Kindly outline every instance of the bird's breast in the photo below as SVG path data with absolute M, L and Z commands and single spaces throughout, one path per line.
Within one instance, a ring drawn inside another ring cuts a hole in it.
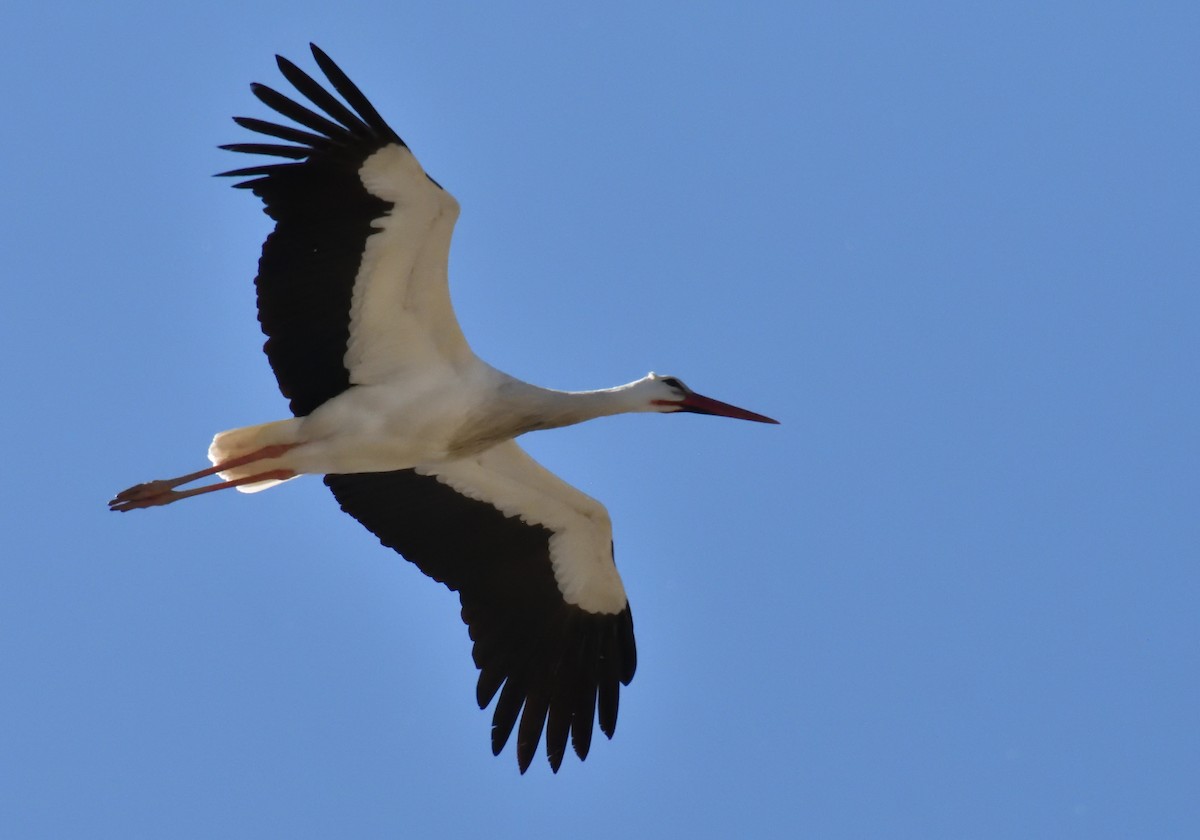
M 322 405 L 304 420 L 303 435 L 307 442 L 298 456 L 304 459 L 305 471 L 330 473 L 377 472 L 405 469 L 421 464 L 434 463 L 461 456 L 450 454 L 463 450 L 461 429 L 465 419 L 478 415 L 477 401 L 468 394 L 436 389 L 373 386 L 355 386 Z
M 551 427 L 544 418 L 528 413 L 517 413 L 509 411 L 490 412 L 485 409 L 481 411 L 468 412 L 448 443 L 448 458 L 461 458 L 480 452 L 525 433 Z

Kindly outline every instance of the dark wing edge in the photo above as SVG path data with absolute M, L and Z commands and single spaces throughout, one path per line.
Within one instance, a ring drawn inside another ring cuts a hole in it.
M 266 86 L 252 83 L 251 90 L 260 101 L 301 128 L 248 117 L 233 118 L 241 126 L 280 143 L 237 143 L 220 146 L 228 151 L 281 158 L 287 162 L 262 164 L 219 173 L 243 179 L 233 186 L 250 190 L 264 201 L 266 213 L 278 223 L 263 245 L 256 284 L 260 325 L 267 338 L 264 348 L 283 394 L 295 415 L 304 416 L 351 385 L 344 359 L 349 339 L 351 300 L 367 238 L 375 231 L 374 222 L 391 210 L 392 204 L 368 193 L 359 178 L 359 169 L 368 157 L 389 144 L 405 145 L 343 71 L 315 45 L 310 45 L 318 66 L 344 103 L 289 60 L 277 55 L 277 64 L 286 80 L 318 110 L 306 106 Z
M 310 131 L 247 117 L 233 117 L 240 126 L 272 138 L 285 140 L 292 144 L 242 143 L 224 144 L 219 147 L 229 151 L 280 157 L 311 162 L 342 158 L 356 170 L 367 154 L 392 143 L 405 147 L 404 142 L 386 122 L 359 89 L 333 61 L 314 44 L 310 44 L 313 55 L 328 81 L 350 106 L 343 104 L 317 81 L 286 58 L 276 55 L 277 65 L 286 80 L 324 114 L 319 113 L 265 85 L 253 82 L 250 89 L 258 99 L 282 116 L 302 125 Z M 249 178 L 234 185 L 239 188 L 255 190 L 273 177 L 305 165 L 301 163 L 276 163 L 231 170 L 218 175 Z
M 499 695 L 493 714 L 492 750 L 498 756 L 516 727 L 518 763 L 522 774 L 529 768 L 544 730 L 547 756 L 553 772 L 559 771 L 569 739 L 580 760 L 588 756 L 595 719 L 609 739 L 616 730 L 620 684 L 629 685 L 636 669 L 636 648 L 630 607 L 616 614 L 591 613 L 564 601 L 556 583 L 549 558 L 550 530 L 507 516 L 488 503 L 469 499 L 432 477 L 404 470 L 395 472 L 329 475 L 324 479 L 343 510 L 429 576 L 459 593 L 463 618 L 473 642 L 473 660 L 480 671 L 476 699 L 483 710 Z

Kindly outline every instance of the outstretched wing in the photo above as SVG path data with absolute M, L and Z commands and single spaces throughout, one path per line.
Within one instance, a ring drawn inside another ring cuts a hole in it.
M 321 114 L 260 83 L 250 86 L 260 101 L 300 127 L 236 116 L 237 124 L 283 143 L 238 143 L 221 146 L 231 151 L 288 159 L 220 173 L 245 178 L 235 185 L 258 194 L 276 225 L 264 244 L 256 283 L 260 323 L 268 338 L 263 348 L 295 415 L 305 415 L 352 384 L 376 383 L 403 377 L 409 371 L 467 364 L 473 358 L 452 310 L 447 284 L 448 249 L 459 208 L 456 200 L 426 174 L 408 148 L 353 83 L 318 47 L 311 45 L 317 64 L 342 101 L 287 59 L 276 57 L 284 76 Z
M 636 651 L 631 612 L 612 558 L 611 524 L 604 507 L 543 468 L 511 440 L 471 458 L 419 470 L 326 476 L 325 480 L 343 509 L 432 578 L 459 592 L 463 616 L 473 641 L 473 658 L 480 671 L 476 697 L 483 709 L 499 694 L 493 715 L 492 752 L 500 753 L 517 723 L 517 756 L 522 773 L 530 765 L 544 727 L 549 764 L 557 773 L 569 739 L 581 759 L 588 755 L 597 711 L 601 730 L 611 739 L 616 727 L 620 684 L 628 685 L 636 669 Z

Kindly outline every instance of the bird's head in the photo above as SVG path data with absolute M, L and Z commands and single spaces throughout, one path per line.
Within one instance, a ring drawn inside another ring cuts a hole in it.
M 652 372 L 635 384 L 646 398 L 646 406 L 644 410 L 665 413 L 686 412 L 713 415 L 773 424 L 778 424 L 777 420 L 695 393 L 676 377 L 659 375 Z

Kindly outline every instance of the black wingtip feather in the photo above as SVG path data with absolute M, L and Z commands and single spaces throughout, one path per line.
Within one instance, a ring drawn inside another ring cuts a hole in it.
M 295 146 L 290 146 L 279 144 L 255 143 L 232 143 L 219 145 L 219 148 L 223 150 L 250 154 L 254 154 L 289 158 L 295 160 L 303 159 L 311 154 L 311 149 Z
M 403 141 L 386 122 L 362 92 L 327 54 L 314 44 L 310 43 L 310 49 L 319 67 L 337 92 L 365 121 L 376 133 L 392 142 L 405 145 Z
M 537 751 L 545 723 L 549 705 L 549 694 L 544 690 L 540 689 L 530 692 L 526 699 L 517 731 L 517 758 L 523 772 L 531 763 Z
M 637 653 L 631 609 L 628 604 L 621 616 L 621 622 L 618 629 L 620 642 L 622 669 L 619 677 L 622 684 L 628 686 L 634 677 L 637 666 Z
M 597 720 L 601 730 L 610 740 L 614 736 L 617 721 L 619 702 L 619 689 L 615 674 L 606 679 L 602 679 L 597 690 Z
M 284 77 L 302 94 L 334 120 L 341 124 L 351 134 L 365 136 L 370 134 L 370 129 L 367 124 L 305 72 L 287 59 L 276 55 L 277 64 Z
M 343 144 L 339 138 L 332 138 L 308 132 L 289 126 L 285 126 L 259 119 L 238 116 L 232 118 L 236 124 L 251 131 L 317 149 L 332 148 Z
M 578 757 L 582 760 L 586 758 L 590 748 L 594 724 L 596 700 L 597 658 L 598 654 L 595 637 L 590 633 L 585 633 L 579 652 L 580 666 L 577 673 L 575 683 L 576 701 L 574 705 L 571 729 L 571 744 Z
M 510 676 L 502 689 L 493 714 L 492 739 L 493 755 L 499 755 L 510 737 L 525 700 L 525 689 L 514 676 Z
M 294 121 L 326 136 L 334 136 L 347 131 L 343 127 L 268 86 L 258 83 L 251 83 L 251 89 L 254 95 L 267 106 Z
M 578 684 L 579 676 L 579 659 L 580 649 L 565 649 L 562 653 L 561 662 L 554 680 L 554 685 L 546 721 L 545 740 L 547 757 L 553 771 L 557 772 L 564 758 L 569 738 L 574 711 L 572 704 L 572 693 Z M 573 615 L 564 631 L 564 638 L 569 638 L 576 629 L 578 622 Z
M 246 167 L 217 173 L 217 177 L 273 176 L 294 168 L 297 164 L 264 164 L 259 166 Z
M 490 664 L 481 668 L 481 672 L 476 686 L 476 699 L 480 709 L 486 709 L 493 699 L 503 683 L 505 678 L 504 668 Z
M 597 718 L 601 729 L 608 738 L 612 739 L 616 727 L 619 705 L 619 684 L 622 668 L 619 646 L 619 627 L 607 626 L 601 641 L 601 654 L 599 666 L 597 705 Z

